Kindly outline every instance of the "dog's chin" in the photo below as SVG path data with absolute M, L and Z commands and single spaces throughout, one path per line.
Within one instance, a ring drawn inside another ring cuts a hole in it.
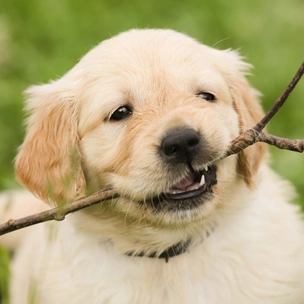
M 193 211 L 202 206 L 206 202 L 212 200 L 213 196 L 213 186 L 217 184 L 216 166 L 211 166 L 199 171 L 193 171 L 187 174 L 187 176 L 172 186 L 166 191 L 150 199 L 145 200 L 145 204 L 149 204 L 155 212 L 171 212 L 173 213 L 185 211 Z

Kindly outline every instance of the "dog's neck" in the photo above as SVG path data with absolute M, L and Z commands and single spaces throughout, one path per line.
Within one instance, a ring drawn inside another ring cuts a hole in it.
M 157 252 L 153 252 L 147 255 L 143 252 L 138 253 L 136 254 L 132 252 L 128 252 L 127 254 L 128 256 L 141 257 L 156 258 L 160 258 L 165 259 L 166 263 L 170 260 L 168 259 L 177 256 L 186 252 L 190 245 L 191 241 L 190 238 L 188 241 L 183 243 L 181 242 L 174 245 L 168 248 L 159 254 Z
M 190 223 L 189 226 L 162 228 L 154 227 L 142 222 L 138 224 L 130 223 L 126 222 L 126 218 L 121 218 L 120 214 L 115 215 L 110 214 L 108 219 L 104 209 L 102 217 L 100 214 L 100 209 L 90 207 L 85 211 L 76 212 L 71 219 L 77 229 L 87 233 L 98 235 L 104 244 L 108 244 L 117 253 L 138 259 L 139 257 L 146 258 L 162 259 L 166 261 L 170 258 L 183 254 L 189 251 L 190 247 L 193 248 L 204 241 L 210 235 L 217 225 L 217 218 L 210 217 L 199 222 Z

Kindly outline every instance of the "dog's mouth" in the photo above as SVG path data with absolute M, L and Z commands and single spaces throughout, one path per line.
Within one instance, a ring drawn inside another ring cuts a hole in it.
M 216 170 L 215 166 L 210 166 L 212 167 L 207 167 L 203 170 L 199 171 L 190 171 L 188 175 L 182 180 L 167 190 L 164 194 L 168 199 L 173 200 L 179 200 L 190 199 L 201 195 L 207 192 L 212 192 L 212 186 L 217 183 L 216 174 Z
M 162 209 L 165 207 L 171 207 L 168 209 L 191 209 L 196 207 L 204 203 L 205 199 L 210 198 L 213 192 L 212 187 L 213 185 L 217 184 L 216 166 L 207 166 L 202 170 L 198 171 L 190 170 L 186 177 L 185 177 L 177 183 L 172 186 L 165 192 L 156 197 L 151 200 L 153 207 L 157 209 Z

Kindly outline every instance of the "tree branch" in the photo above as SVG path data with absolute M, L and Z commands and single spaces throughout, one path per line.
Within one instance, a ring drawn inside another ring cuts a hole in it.
M 0 225 L 0 235 L 1 235 L 30 226 L 40 223 L 52 220 L 60 221 L 64 220 L 66 215 L 68 214 L 99 203 L 103 201 L 115 198 L 119 196 L 112 188 L 108 186 L 92 195 L 71 203 L 60 207 L 55 208 L 19 219 L 16 220 L 12 219 L 8 220 L 5 224 Z
M 278 98 L 273 106 L 260 122 L 255 126 L 252 128 L 257 131 L 262 131 L 262 130 L 278 111 L 280 109 L 287 99 L 289 95 L 293 90 L 303 75 L 304 71 L 304 63 L 303 61 L 297 72 L 281 96 Z
M 239 135 L 236 139 L 233 140 L 230 147 L 227 152 L 225 156 L 226 157 L 230 155 L 239 153 L 241 151 L 257 142 L 263 142 L 268 144 L 273 145 L 280 149 L 285 149 L 293 151 L 302 153 L 304 150 L 304 140 L 292 140 L 278 137 L 270 134 L 266 134 L 262 132 L 266 125 L 280 109 L 303 75 L 304 71 L 304 63 L 303 61 L 297 72 L 283 93 L 276 101 L 272 107 L 264 117 L 252 128 Z
M 260 122 L 250 129 L 243 133 L 234 140 L 233 140 L 229 149 L 225 156 L 226 157 L 233 154 L 237 154 L 244 149 L 258 142 L 263 142 L 277 147 L 281 149 L 285 149 L 298 152 L 304 152 L 304 140 L 292 140 L 279 137 L 261 132 L 282 106 L 303 75 L 304 71 L 304 62 L 303 62 L 296 74 L 284 92 L 277 100 L 273 106 Z M 101 203 L 106 200 L 116 198 L 120 196 L 112 187 L 108 186 L 103 189 L 87 197 L 63 206 L 22 218 L 17 220 L 11 219 L 0 226 L 0 235 L 43 222 L 53 220 L 62 221 L 68 214 L 96 204 Z
M 275 136 L 270 134 L 267 134 L 262 132 L 258 132 L 252 128 L 246 131 L 239 136 L 234 140 L 232 141 L 231 145 L 226 154 L 225 157 L 229 156 L 233 154 L 237 154 L 246 148 L 258 142 L 268 143 L 266 144 L 272 145 L 280 149 L 283 149 L 301 153 L 304 152 L 304 140 L 292 140 Z

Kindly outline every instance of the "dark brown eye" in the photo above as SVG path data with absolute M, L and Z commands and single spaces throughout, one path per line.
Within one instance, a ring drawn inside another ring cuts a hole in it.
M 200 98 L 204 99 L 208 101 L 214 101 L 216 100 L 214 95 L 210 93 L 204 92 L 199 92 L 196 96 Z
M 117 121 L 121 120 L 131 115 L 132 113 L 132 111 L 130 107 L 128 106 L 123 106 L 121 107 L 120 107 L 111 115 L 110 120 Z

